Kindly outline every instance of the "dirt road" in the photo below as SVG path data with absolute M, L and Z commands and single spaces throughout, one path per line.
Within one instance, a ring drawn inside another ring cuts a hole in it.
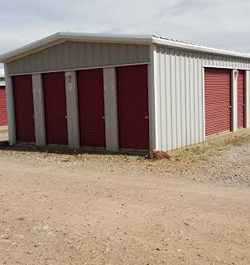
M 230 187 L 217 186 L 207 182 L 203 183 L 186 179 L 170 172 L 161 175 L 133 173 L 130 169 L 127 173 L 98 168 L 92 170 L 85 168 L 84 163 L 75 166 L 65 161 L 60 163 L 56 166 L 44 158 L 38 161 L 28 157 L 26 159 L 7 155 L 3 152 L 0 157 L 0 264 L 12 265 L 17 264 L 37 264 L 98 265 L 141 264 L 145 265 L 166 264 L 241 264 L 250 265 L 250 194 L 249 189 L 241 187 Z

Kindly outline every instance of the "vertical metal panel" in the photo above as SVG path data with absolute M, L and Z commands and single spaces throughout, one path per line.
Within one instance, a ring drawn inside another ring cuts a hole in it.
M 166 51 L 165 49 L 165 68 L 166 72 L 165 76 L 166 82 L 165 81 L 166 89 L 165 87 L 166 93 L 166 113 L 165 117 L 166 123 L 166 127 L 164 128 L 161 126 L 164 132 L 167 137 L 166 142 L 166 146 L 165 148 L 163 145 L 162 150 L 171 150 L 172 148 L 172 136 L 174 132 L 171 130 L 167 130 L 167 128 L 171 128 L 172 121 L 171 108 L 171 100 L 172 102 L 171 95 L 171 68 L 169 67 L 171 62 L 170 61 L 170 54 L 168 50 Z M 164 78 L 164 76 L 160 77 L 163 78 Z
M 73 149 L 77 149 L 80 148 L 79 129 L 79 123 L 78 102 L 78 95 L 77 90 L 76 75 L 75 71 L 71 71 L 69 72 L 65 72 L 66 95 L 67 109 L 67 115 L 68 135 L 68 143 L 69 147 Z
M 203 90 L 203 84 L 204 80 L 202 62 L 203 64 L 203 59 L 199 60 L 198 61 L 198 78 L 197 76 L 198 82 L 198 118 L 200 122 L 200 124 L 198 124 L 199 132 L 199 134 L 197 140 L 199 137 L 199 142 L 201 142 L 204 136 L 204 127 L 203 110 L 203 101 L 204 97 Z
M 193 70 L 194 82 L 194 116 L 194 121 L 199 121 L 198 110 L 198 104 L 199 100 L 198 95 L 198 81 L 199 83 L 198 76 L 198 61 L 197 54 L 194 54 L 194 66 Z M 196 139 L 199 139 L 199 123 L 195 122 L 194 123 L 194 141 L 196 141 Z
M 119 149 L 118 128 L 118 122 L 117 101 L 117 92 L 116 77 L 116 73 L 115 68 L 107 68 L 103 70 L 104 82 L 104 93 L 105 115 L 105 121 L 106 143 L 106 149 L 109 151 L 118 151 Z
M 150 46 L 150 63 L 148 66 L 148 84 L 149 112 L 149 133 L 150 137 L 149 141 L 150 141 L 149 145 L 151 150 L 160 148 L 156 145 L 161 143 L 158 140 L 157 122 L 158 123 L 157 106 L 156 102 L 158 95 L 156 91 L 157 85 L 157 76 L 156 78 L 157 70 L 157 59 L 156 46 L 151 45 L 153 46 Z
M 190 82 L 190 66 L 189 68 L 190 63 L 189 54 L 186 54 L 185 61 L 185 81 L 184 88 L 186 92 L 185 94 L 186 106 L 185 110 L 186 122 L 186 128 L 183 129 L 186 130 L 186 136 L 187 140 L 186 144 L 189 145 L 191 144 L 191 124 L 190 105 L 190 93 L 191 89 Z
M 176 128 L 173 129 L 177 132 L 179 129 L 180 131 L 177 135 L 176 148 L 177 148 L 181 147 L 182 143 L 181 134 L 181 119 L 182 119 L 181 114 L 181 82 L 180 78 L 181 78 L 180 72 L 181 74 L 180 63 L 180 53 L 181 52 L 177 51 L 175 57 L 175 80 L 176 84 L 175 91 L 176 91 L 175 98 L 175 102 L 176 120 Z
M 246 71 L 245 78 L 245 105 L 246 103 L 245 108 L 245 114 L 246 124 L 246 128 L 249 128 L 250 126 L 250 80 L 249 71 Z
M 154 101 L 152 105 L 154 109 L 153 111 L 153 115 L 154 113 L 156 119 L 154 120 L 155 124 L 154 133 L 155 133 L 155 137 L 155 142 L 158 143 L 162 144 L 161 135 L 162 135 L 160 131 L 160 125 L 159 123 L 161 114 L 160 111 L 160 104 L 157 104 L 158 101 L 159 103 L 160 97 L 160 93 L 159 88 L 160 88 L 159 84 L 160 80 L 159 81 L 160 71 L 159 57 L 160 59 L 159 53 L 156 53 L 153 48 L 153 45 L 152 47 L 151 54 L 154 63 L 151 64 L 153 70 L 154 70 L 153 74 L 151 71 L 153 82 L 154 80 L 154 88 L 153 86 L 154 92 Z M 155 146 L 155 149 L 159 150 L 160 146 Z M 149 97 L 151 96 L 149 93 Z M 158 139 L 156 139 L 156 138 L 160 138 Z
M 39 74 L 32 75 L 32 77 L 33 95 L 34 107 L 35 129 L 36 139 L 36 145 L 39 146 L 46 146 L 46 138 L 44 108 L 44 97 L 43 92 L 42 75 L 40 74 Z
M 187 129 L 186 122 L 186 98 L 185 79 L 185 53 L 183 52 L 181 53 L 180 70 L 181 74 L 180 85 L 181 103 L 180 101 L 181 117 L 181 146 L 185 146 L 187 143 L 186 127 Z
M 160 102 L 160 112 L 159 114 L 162 121 L 162 126 L 165 127 L 166 127 L 166 119 L 162 119 L 162 117 L 166 115 L 166 103 L 165 105 L 166 99 L 166 90 L 164 89 L 166 86 L 165 81 L 166 83 L 165 76 L 166 71 L 165 64 L 165 56 L 160 56 L 158 60 L 159 65 L 157 66 L 161 65 L 163 67 L 159 68 L 158 74 L 159 72 L 158 78 L 159 82 L 159 86 L 160 92 L 159 90 L 160 96 L 159 98 Z M 167 136 L 165 132 L 166 131 L 160 131 L 159 134 L 160 134 L 161 144 L 162 147 L 160 148 L 166 148 L 166 144 Z M 164 50 L 160 52 L 164 54 Z
M 106 66 L 142 63 L 148 63 L 150 60 L 150 55 L 149 46 L 143 45 L 124 44 L 106 43 L 89 43 L 65 42 L 55 46 L 8 63 L 8 72 L 5 73 L 13 75 L 17 74 L 34 73 L 49 72 L 65 70 L 70 70 L 90 68 L 96 68 Z
M 195 100 L 194 83 L 194 54 L 192 53 L 190 53 L 190 66 L 189 64 L 190 72 L 190 108 L 189 112 L 190 116 L 190 121 L 191 139 L 190 143 L 193 144 L 195 143 L 194 132 L 195 128 L 195 114 L 194 109 Z
M 9 142 L 10 146 L 16 144 L 16 136 L 15 117 L 14 101 L 13 92 L 13 84 L 12 79 L 10 76 L 6 75 L 5 78 L 6 91 L 7 109 L 8 130 Z M 4 68 L 6 74 L 7 69 L 7 65 L 5 64 L 4 63 Z
M 175 86 L 176 82 L 175 77 L 175 73 L 176 69 L 175 64 L 175 52 L 174 54 L 172 50 L 171 52 L 170 58 L 170 62 L 171 78 L 170 76 L 171 82 L 171 84 L 170 88 L 171 92 L 170 98 L 171 96 L 171 113 L 172 117 L 171 121 L 171 125 L 170 127 L 173 133 L 172 134 L 172 149 L 175 149 L 176 147 L 177 138 L 176 127 L 176 102 L 175 104 L 176 98 L 176 93 Z
M 237 70 L 231 70 L 231 130 L 233 131 L 237 131 L 238 127 L 238 117 L 237 112 L 238 108 L 237 91 Z

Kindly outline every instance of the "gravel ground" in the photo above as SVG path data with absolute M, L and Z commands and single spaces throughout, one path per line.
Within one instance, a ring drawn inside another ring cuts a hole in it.
M 157 264 L 246 265 L 250 265 L 250 222 L 250 196 L 249 192 L 250 152 L 249 135 L 213 144 L 208 143 L 194 147 L 172 152 L 172 159 L 157 161 L 147 160 L 141 156 L 87 154 L 72 152 L 72 154 L 53 151 L 39 151 L 32 147 L 17 147 L 13 148 L 1 147 L 0 152 L 0 264 L 11 265 L 108 265 L 153 265 Z
M 236 146 L 222 152 L 220 155 L 213 157 L 207 161 L 202 163 L 197 167 L 195 167 L 195 170 L 191 170 L 191 174 L 186 175 L 191 179 L 195 179 L 201 181 L 209 181 L 218 185 L 232 186 L 236 186 L 250 188 L 250 146 L 249 144 L 245 146 Z
M 217 147 L 220 150 L 213 154 L 206 159 L 201 159 L 205 154 L 210 154 L 209 148 L 205 147 L 201 154 L 196 155 L 196 161 L 193 163 L 193 156 L 189 159 L 190 154 L 182 155 L 185 159 L 180 159 L 174 152 L 173 159 L 169 161 L 165 160 L 156 161 L 152 160 L 148 160 L 141 156 L 116 155 L 104 154 L 88 154 L 72 152 L 67 154 L 58 151 L 57 153 L 49 151 L 37 151 L 34 147 L 24 148 L 4 148 L 0 150 L 0 154 L 9 156 L 11 160 L 26 161 L 33 165 L 51 165 L 57 167 L 82 168 L 92 170 L 96 169 L 101 171 L 116 172 L 123 174 L 142 174 L 165 175 L 179 176 L 193 180 L 205 182 L 210 182 L 215 185 L 226 186 L 234 186 L 250 188 L 250 143 L 238 145 L 225 148 Z M 197 146 L 195 150 L 194 147 L 186 150 L 188 151 L 197 152 Z M 182 153 L 187 152 L 183 149 Z
M 250 243 L 249 239 L 250 229 L 250 197 L 249 190 L 236 187 L 215 187 L 213 183 L 191 181 L 171 172 L 164 174 L 148 174 L 143 160 L 135 161 L 130 157 L 127 162 L 117 162 L 118 158 L 114 157 L 115 162 L 94 160 L 98 157 L 85 156 L 86 163 L 71 158 L 67 155 L 51 155 L 32 153 L 20 154 L 1 151 L 0 156 L 0 264 L 9 265 L 127 265 L 186 264 L 215 265 L 250 265 Z M 113 164 L 113 169 L 104 168 Z M 139 167 L 143 171 L 137 171 Z

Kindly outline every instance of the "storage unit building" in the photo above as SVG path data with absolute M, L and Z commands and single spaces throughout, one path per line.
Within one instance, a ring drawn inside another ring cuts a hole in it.
M 6 126 L 7 124 L 7 114 L 6 97 L 5 80 L 4 73 L 3 75 L 0 71 L 0 126 Z
M 0 61 L 4 63 L 6 76 L 8 115 L 10 141 L 12 145 L 21 142 L 35 143 L 39 146 L 54 145 L 61 145 L 73 148 L 96 148 L 110 151 L 145 150 L 153 149 L 166 151 L 202 142 L 208 137 L 218 134 L 233 131 L 250 126 L 250 89 L 249 84 L 250 54 L 229 51 L 191 44 L 154 36 L 140 36 L 64 33 L 58 33 L 51 36 L 1 56 Z

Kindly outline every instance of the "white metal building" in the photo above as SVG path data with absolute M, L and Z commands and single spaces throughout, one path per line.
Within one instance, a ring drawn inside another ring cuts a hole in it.
M 6 78 L 9 133 L 11 146 L 19 142 L 34 143 L 39 146 L 54 145 L 67 145 L 71 148 L 102 148 L 109 151 L 130 150 L 144 150 L 153 149 L 166 151 L 202 142 L 209 136 L 250 127 L 250 89 L 249 84 L 250 54 L 211 48 L 154 36 L 140 36 L 64 33 L 56 34 L 0 56 L 0 62 L 4 63 Z

